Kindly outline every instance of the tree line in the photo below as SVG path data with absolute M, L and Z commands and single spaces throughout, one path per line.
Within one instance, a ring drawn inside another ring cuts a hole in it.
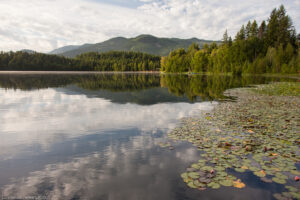
M 22 70 L 26 71 L 30 70 L 37 71 L 37 70 L 42 71 L 152 71 L 159 70 L 160 66 L 160 57 L 143 53 L 135 52 L 117 52 L 95 53 L 94 52 L 82 54 L 72 59 L 61 56 L 44 54 L 40 53 L 31 53 L 20 51 L 16 52 L 0 52 L 0 70 Z
M 205 45 L 201 50 L 197 44 L 192 44 L 187 51 L 184 49 L 178 49 L 170 53 L 169 56 L 161 58 L 161 71 L 170 72 L 200 72 L 225 73 L 229 72 L 234 74 L 249 73 L 296 73 L 300 71 L 300 35 L 296 36 L 296 31 L 289 16 L 286 13 L 284 6 L 282 5 L 278 8 L 273 9 L 268 20 L 261 22 L 259 27 L 256 20 L 248 22 L 246 26 L 243 25 L 236 35 L 234 39 L 228 36 L 227 30 L 225 31 L 222 44 L 218 46 L 214 43 L 210 45 Z

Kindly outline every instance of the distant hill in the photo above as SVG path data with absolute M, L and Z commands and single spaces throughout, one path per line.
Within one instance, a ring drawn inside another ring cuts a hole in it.
M 186 49 L 193 43 L 198 43 L 202 47 L 206 43 L 210 43 L 215 42 L 210 40 L 205 40 L 194 38 L 189 39 L 167 38 L 158 38 L 154 36 L 150 35 L 141 35 L 134 38 L 130 38 L 118 37 L 110 39 L 101 43 L 91 44 L 85 44 L 81 46 L 67 46 L 54 50 L 49 53 L 53 54 L 57 54 L 62 55 L 68 57 L 74 57 L 83 53 L 92 52 L 97 52 L 120 51 L 132 51 L 148 53 L 150 54 L 164 56 L 168 55 L 170 51 L 180 48 L 184 48 Z M 218 43 L 220 41 L 215 41 Z
M 65 46 L 54 50 L 50 52 L 48 53 L 50 54 L 60 54 L 65 52 L 74 50 L 79 48 L 81 46 L 79 45 L 67 45 L 69 46 Z
M 36 51 L 28 49 L 23 49 L 19 51 L 27 53 L 32 54 L 36 53 Z

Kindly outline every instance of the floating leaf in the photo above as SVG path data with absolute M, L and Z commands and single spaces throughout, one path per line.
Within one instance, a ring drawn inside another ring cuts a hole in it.
M 198 180 L 195 180 L 194 183 L 195 186 L 203 188 L 207 185 L 202 183 Z
M 296 199 L 300 199 L 300 193 L 298 192 L 291 192 L 290 194 Z
M 232 186 L 233 185 L 233 181 L 228 179 L 224 180 L 223 180 L 219 182 L 221 185 L 226 186 Z
M 242 166 L 241 168 L 245 170 L 250 169 L 246 166 Z
M 263 170 L 259 170 L 261 171 L 256 171 L 253 173 L 257 176 L 261 177 L 265 177 L 266 176 L 266 172 Z
M 191 188 L 197 188 L 197 186 L 193 183 L 195 182 L 188 182 L 188 184 L 187 185 Z
M 277 178 L 284 179 L 288 179 L 288 177 L 287 176 L 282 174 L 282 173 L 277 172 L 275 175 Z
M 195 179 L 199 178 L 200 176 L 200 174 L 196 172 L 189 172 L 188 175 L 190 178 Z
M 273 177 L 272 180 L 277 183 L 280 184 L 284 184 L 287 182 L 285 181 L 287 180 L 276 177 Z
M 235 171 L 240 172 L 240 173 L 245 172 L 245 169 L 239 168 L 235 168 Z
M 233 182 L 233 186 L 237 188 L 244 188 L 245 186 L 246 185 L 242 182 L 241 181 L 239 178 L 238 180 Z
M 295 175 L 300 175 L 300 171 L 294 170 L 290 170 L 291 173 Z
M 191 167 L 196 169 L 200 169 L 200 166 L 197 164 L 192 164 Z
M 183 179 L 187 179 L 188 178 L 188 174 L 186 173 L 182 173 L 181 176 Z
M 206 186 L 213 188 L 213 189 L 217 189 L 220 188 L 220 184 L 219 184 L 215 182 L 212 182 L 210 183 Z
M 292 186 L 285 186 L 285 189 L 286 187 L 289 191 L 293 192 L 297 192 L 297 188 L 296 188 Z

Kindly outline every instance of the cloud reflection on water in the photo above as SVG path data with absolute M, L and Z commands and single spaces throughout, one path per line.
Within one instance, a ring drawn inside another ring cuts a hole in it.
M 99 98 L 88 98 L 84 95 L 68 95 L 54 89 L 44 89 L 36 91 L 5 90 L 0 89 L 0 98 L 0 137 L 2 138 L 0 142 L 1 149 L 0 154 L 1 159 L 12 157 L 22 151 L 26 147 L 33 145 L 39 145 L 43 151 L 48 151 L 51 145 L 59 141 L 66 140 L 84 135 L 105 132 L 118 129 L 118 130 L 136 128 L 142 131 L 147 131 L 168 130 L 174 128 L 176 120 L 186 116 L 193 115 L 202 110 L 208 110 L 212 108 L 212 103 L 207 102 L 191 104 L 185 103 L 166 103 L 144 106 L 133 104 L 119 104 L 113 103 L 108 100 Z

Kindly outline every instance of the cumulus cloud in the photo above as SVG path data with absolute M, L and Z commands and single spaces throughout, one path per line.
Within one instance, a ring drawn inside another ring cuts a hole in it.
M 103 3 L 99 2 L 82 0 L 29 0 L 25 1 L 13 0 L 1 0 L 0 15 L 0 42 L 1 50 L 15 50 L 25 48 L 33 49 L 46 52 L 60 46 L 72 44 L 95 43 L 117 36 L 133 37 L 139 34 L 152 34 L 162 37 L 175 37 L 186 38 L 195 37 L 207 39 L 220 39 L 225 29 L 228 29 L 230 34 L 235 34 L 242 24 L 246 23 L 249 20 L 257 19 L 259 21 L 266 19 L 273 8 L 283 4 L 292 18 L 297 29 L 300 30 L 299 0 L 284 1 L 280 0 L 265 1 L 255 0 L 248 1 L 228 0 L 221 1 L 213 0 L 140 0 L 141 6 L 131 8 L 120 5 Z

